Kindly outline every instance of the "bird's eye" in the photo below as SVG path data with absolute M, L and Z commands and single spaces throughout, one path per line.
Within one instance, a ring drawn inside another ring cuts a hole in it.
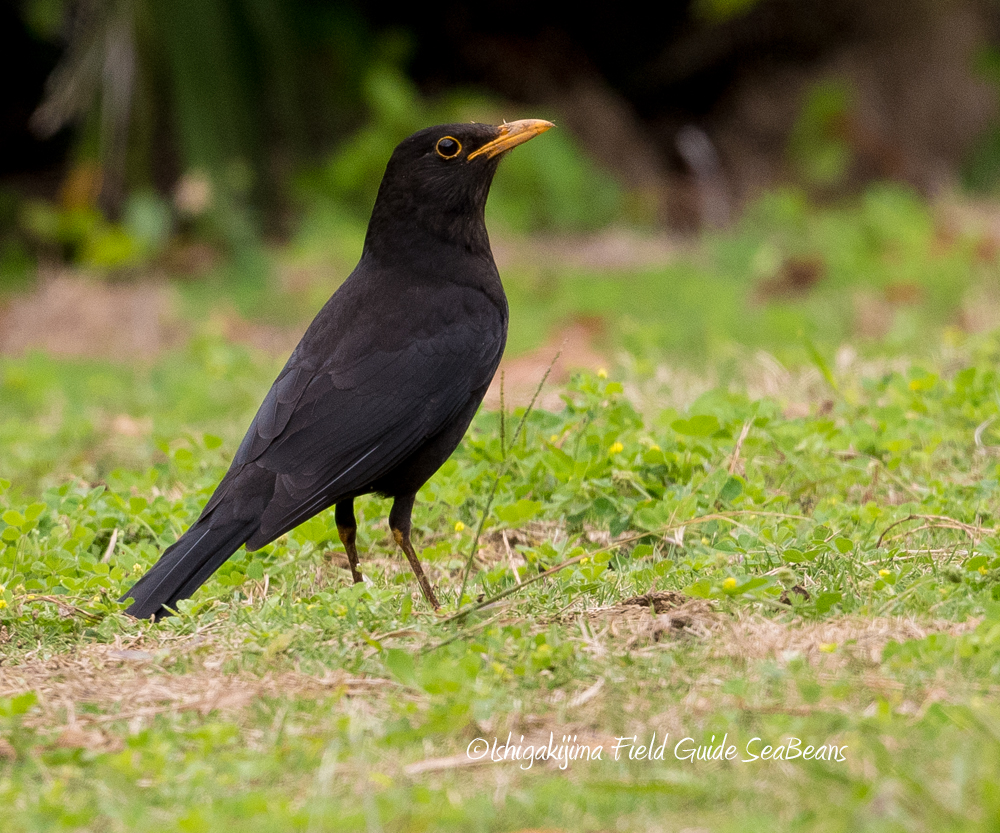
M 451 159 L 457 156 L 461 152 L 462 147 L 459 141 L 449 136 L 441 138 L 437 143 L 436 148 L 437 153 L 444 159 Z

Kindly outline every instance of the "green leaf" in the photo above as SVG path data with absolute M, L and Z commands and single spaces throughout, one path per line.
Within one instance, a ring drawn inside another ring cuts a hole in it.
M 670 426 L 678 433 L 686 436 L 701 437 L 709 437 L 721 430 L 721 425 L 718 420 L 714 415 L 695 415 L 688 419 L 676 420 Z
M 707 579 L 702 579 L 684 588 L 682 592 L 693 597 L 706 599 L 711 596 L 711 582 Z
M 27 522 L 36 521 L 47 508 L 46 504 L 38 502 L 30 505 L 25 511 L 24 515 Z
M 413 687 L 418 686 L 415 671 L 415 664 L 412 654 L 405 650 L 391 647 L 384 652 L 384 661 L 386 666 L 395 678 L 405 685 Z
M 986 567 L 990 559 L 985 555 L 977 555 L 967 560 L 964 566 L 967 571 L 977 571 L 981 568 Z
M 641 543 L 634 547 L 631 553 L 631 557 L 635 560 L 647 557 L 653 554 L 654 550 L 653 545 L 649 544 Z
M 744 489 L 744 482 L 742 478 L 735 476 L 730 476 L 720 491 L 719 495 L 719 499 L 726 503 L 730 503 L 742 494 Z
M 263 655 L 265 659 L 270 659 L 287 650 L 293 642 L 294 636 L 293 632 L 282 632 L 273 637 L 268 643 L 264 651 Z
M 10 526 L 20 528 L 24 526 L 26 522 L 25 518 L 21 513 L 16 510 L 11 509 L 4 512 L 2 516 L 0 516 L 4 522 Z
M 496 515 L 502 522 L 511 526 L 519 526 L 535 518 L 542 507 L 542 502 L 522 499 L 515 503 L 497 507 L 495 511 Z
M 731 591 L 733 595 L 745 593 L 770 585 L 772 580 L 763 576 L 757 576 L 748 580 Z
M 38 697 L 34 691 L 30 691 L 7 698 L 0 698 L 0 717 L 17 717 L 25 714 L 38 702 Z
M 843 597 L 842 593 L 836 592 L 822 592 L 816 598 L 815 605 L 817 613 L 824 614 L 828 612 L 836 604 L 842 601 Z
M 834 545 L 840 554 L 846 554 L 852 551 L 854 547 L 854 543 L 851 539 L 841 536 L 834 539 Z

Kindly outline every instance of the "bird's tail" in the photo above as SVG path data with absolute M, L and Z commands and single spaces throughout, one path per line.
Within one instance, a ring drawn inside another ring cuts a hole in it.
M 210 515 L 195 523 L 178 541 L 164 551 L 159 560 L 120 600 L 134 599 L 125 612 L 141 620 L 154 615 L 159 618 L 169 614 L 179 600 L 190 597 L 237 549 L 249 539 L 258 524 L 253 521 L 236 521 L 222 522 Z

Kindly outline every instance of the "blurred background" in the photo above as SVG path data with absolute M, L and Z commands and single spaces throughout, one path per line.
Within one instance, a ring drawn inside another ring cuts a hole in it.
M 1000 324 L 995 278 L 1000 232 L 994 205 L 1000 183 L 1000 4 L 992 0 L 689 0 L 626 15 L 611 7 L 566 16 L 563 4 L 540 2 L 441 8 L 307 0 L 16 0 L 0 5 L 0 62 L 5 80 L 0 118 L 0 351 L 15 355 L 37 348 L 56 353 L 132 359 L 175 347 L 202 321 L 229 337 L 280 353 L 294 344 L 305 323 L 354 264 L 382 170 L 396 142 L 420 127 L 446 121 L 548 118 L 561 128 L 507 159 L 491 195 L 488 223 L 512 301 L 511 356 L 568 345 L 580 364 L 730 357 L 763 347 L 782 358 L 844 343 L 919 346 L 930 326 L 949 333 L 979 330 Z

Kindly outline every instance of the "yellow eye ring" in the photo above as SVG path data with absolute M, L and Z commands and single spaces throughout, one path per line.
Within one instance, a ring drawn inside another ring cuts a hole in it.
M 445 136 L 438 140 L 436 147 L 436 151 L 438 155 L 445 159 L 450 159 L 454 158 L 460 154 L 462 149 L 461 143 L 456 139 L 450 136 Z

